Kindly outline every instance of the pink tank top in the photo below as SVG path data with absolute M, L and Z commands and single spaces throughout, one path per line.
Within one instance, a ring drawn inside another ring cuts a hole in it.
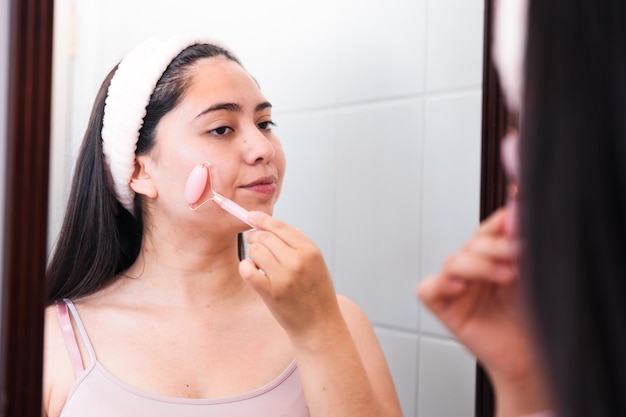
M 309 417 L 308 409 L 304 395 L 302 384 L 295 361 L 273 380 L 264 386 L 252 391 L 230 397 L 210 399 L 191 399 L 166 397 L 144 392 L 128 385 L 107 371 L 99 362 L 75 307 L 71 301 L 66 300 L 57 304 L 60 324 L 77 379 L 69 393 L 60 417 L 133 417 L 140 416 L 163 417 L 169 416 L 184 417 L 240 417 L 244 416 Z M 74 331 L 70 319 L 70 313 L 74 320 L 89 355 L 89 367 L 84 368 Z

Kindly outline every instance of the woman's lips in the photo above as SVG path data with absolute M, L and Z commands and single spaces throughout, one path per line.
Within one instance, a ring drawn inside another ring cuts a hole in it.
M 263 177 L 240 187 L 242 188 L 264 194 L 272 194 L 276 193 L 277 189 L 277 181 L 276 177 L 273 176 Z

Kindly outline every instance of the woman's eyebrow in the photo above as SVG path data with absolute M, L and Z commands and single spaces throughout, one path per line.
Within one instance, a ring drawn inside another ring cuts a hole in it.
M 197 114 L 195 118 L 198 118 L 212 112 L 217 111 L 224 110 L 232 112 L 241 112 L 242 110 L 241 105 L 234 103 L 217 103 L 205 109 L 198 114 Z M 259 112 L 267 108 L 271 108 L 272 104 L 268 102 L 264 102 L 259 104 L 255 107 L 255 112 Z
M 195 118 L 198 118 L 207 114 L 211 112 L 222 110 L 233 112 L 241 112 L 241 106 L 235 103 L 217 103 L 205 109 L 198 114 Z
M 255 111 L 255 112 L 259 112 L 267 108 L 271 108 L 272 106 L 272 104 L 268 102 L 263 102 L 256 106 Z

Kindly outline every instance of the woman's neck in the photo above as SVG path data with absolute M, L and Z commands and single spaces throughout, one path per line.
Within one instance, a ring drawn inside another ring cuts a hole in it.
M 190 239 L 184 242 L 162 238 L 156 239 L 148 237 L 144 238 L 139 256 L 132 266 L 120 276 L 119 284 L 126 286 L 133 292 L 138 291 L 135 296 L 146 297 L 156 303 L 167 305 L 203 305 L 212 304 L 217 300 L 224 301 L 245 294 L 249 288 L 241 279 L 239 272 L 239 263 L 236 237 L 216 239 L 212 242 L 207 239 Z

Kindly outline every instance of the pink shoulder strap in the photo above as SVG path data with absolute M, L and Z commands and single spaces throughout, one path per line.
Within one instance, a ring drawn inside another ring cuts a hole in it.
M 71 362 L 75 376 L 78 377 L 85 369 L 73 327 L 71 322 L 70 313 L 68 306 L 72 302 L 68 300 L 64 300 L 56 303 L 59 320 L 60 325 Z M 93 356 L 91 347 L 88 341 L 85 341 L 90 355 Z M 78 329 L 82 331 L 82 326 Z M 81 325 L 78 321 L 77 325 Z

